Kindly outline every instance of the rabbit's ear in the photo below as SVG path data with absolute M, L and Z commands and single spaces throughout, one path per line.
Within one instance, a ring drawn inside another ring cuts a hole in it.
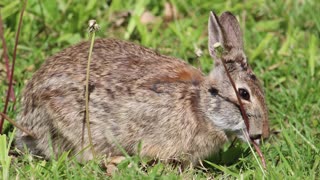
M 219 21 L 223 30 L 224 38 L 225 42 L 224 43 L 225 48 L 228 50 L 234 49 L 243 50 L 243 44 L 242 35 L 241 31 L 240 26 L 236 18 L 232 13 L 228 12 L 225 12 L 220 16 Z
M 223 46 L 224 44 L 223 39 L 223 32 L 220 24 L 219 21 L 218 17 L 216 15 L 212 10 L 210 13 L 208 24 L 208 37 L 209 35 L 208 46 L 209 52 L 212 58 L 213 57 L 217 62 L 218 58 L 217 59 L 215 51 L 214 47 L 214 44 L 219 43 Z

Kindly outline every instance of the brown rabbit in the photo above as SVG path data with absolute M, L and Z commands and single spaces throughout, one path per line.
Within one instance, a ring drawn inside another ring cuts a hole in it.
M 265 138 L 269 136 L 268 115 L 263 90 L 248 64 L 243 49 L 242 37 L 239 25 L 235 17 L 229 12 L 224 13 L 218 18 L 212 11 L 209 20 L 209 48 L 210 54 L 215 60 L 215 66 L 209 76 L 205 76 L 198 70 L 179 59 L 162 55 L 149 49 L 132 43 L 111 39 L 100 39 L 95 41 L 92 57 L 90 80 L 90 120 L 94 149 L 100 155 L 110 154 L 114 156 L 122 154 L 117 145 L 119 145 L 130 154 L 138 153 L 138 144 L 142 142 L 141 156 L 169 159 L 184 157 L 189 161 L 195 163 L 216 151 L 225 143 L 230 135 L 236 135 L 242 139 L 246 128 L 239 109 L 239 103 L 220 60 L 216 55 L 213 47 L 214 43 L 221 43 L 226 51 L 221 58 L 226 61 L 227 67 L 235 83 L 240 95 L 250 122 L 249 136 L 253 139 Z M 69 48 L 49 58 L 34 75 L 25 88 L 22 100 L 22 108 L 18 118 L 19 123 L 36 135 L 35 139 L 18 130 L 16 142 L 18 147 L 23 149 L 24 143 L 35 154 L 50 158 L 52 154 L 57 155 L 64 151 L 69 151 L 74 155 L 82 150 L 82 135 L 85 116 L 85 83 L 86 65 L 88 56 L 89 42 L 84 42 Z M 88 148 L 81 156 L 86 160 L 90 160 L 93 156 Z M 85 131 L 84 144 L 88 145 L 87 129 Z

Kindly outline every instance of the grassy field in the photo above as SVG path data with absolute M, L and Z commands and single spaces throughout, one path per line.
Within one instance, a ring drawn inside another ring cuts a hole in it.
M 320 3 L 315 0 L 285 0 L 281 1 L 257 0 L 242 1 L 238 0 L 219 0 L 211 1 L 189 0 L 153 1 L 149 0 L 129 1 L 114 0 L 110 6 L 104 1 L 91 0 L 87 2 L 78 0 L 29 0 L 23 19 L 18 49 L 14 78 L 14 86 L 17 103 L 9 103 L 8 115 L 14 119 L 19 109 L 19 102 L 20 94 L 26 82 L 39 67 L 47 57 L 75 43 L 89 39 L 87 29 L 87 23 L 89 19 L 96 19 L 101 28 L 96 37 L 112 37 L 129 40 L 157 50 L 161 53 L 181 58 L 198 67 L 198 61 L 194 49 L 202 49 L 203 55 L 199 58 L 202 69 L 206 74 L 211 69 L 212 61 L 207 50 L 207 23 L 209 11 L 213 10 L 219 14 L 227 10 L 237 15 L 244 33 L 245 49 L 250 62 L 256 74 L 261 80 L 264 86 L 270 113 L 271 128 L 281 132 L 277 135 L 273 135 L 261 148 L 265 156 L 268 168 L 263 172 L 247 144 L 238 142 L 235 146 L 229 148 L 230 144 L 226 145 L 217 156 L 209 159 L 206 168 L 189 168 L 181 173 L 177 168 L 159 163 L 154 166 L 144 166 L 144 160 L 137 156 L 129 158 L 118 166 L 119 170 L 112 178 L 117 179 L 198 179 L 204 178 L 257 179 L 320 179 L 320 39 Z M 98 160 L 83 164 L 79 164 L 71 157 L 63 156 L 56 160 L 45 161 L 26 154 L 16 157 L 7 156 L 9 150 L 9 145 L 5 142 L 13 139 L 13 127 L 5 122 L 4 130 L 5 136 L 0 137 L 0 179 L 6 178 L 31 179 L 99 179 L 107 177 L 105 171 L 101 166 Z M 9 58 L 12 59 L 14 44 L 15 33 L 17 29 L 22 4 L 20 0 L 1 0 L 0 5 L 2 18 L 4 22 L 4 34 L 9 52 Z M 0 67 L 0 109 L 3 110 L 8 84 L 6 79 L 5 66 L 1 58 Z M 177 9 L 175 18 L 170 19 L 170 15 L 165 10 L 165 2 L 169 2 Z M 146 11 L 155 17 L 140 19 L 141 14 Z M 3 53 L 3 46 L 0 42 L 0 58 Z M 126 16 L 130 11 L 132 16 Z M 145 24 L 148 19 L 151 24 Z M 128 167 L 129 162 L 133 165 Z

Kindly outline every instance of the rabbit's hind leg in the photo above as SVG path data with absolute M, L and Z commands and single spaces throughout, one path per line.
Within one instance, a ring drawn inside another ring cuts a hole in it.
M 16 135 L 15 144 L 17 148 L 23 151 L 24 151 L 26 147 L 30 152 L 31 154 L 41 156 L 45 158 L 46 159 L 50 159 L 54 153 L 53 152 L 52 144 L 50 139 L 51 133 L 53 129 L 51 122 L 51 118 L 50 118 L 49 114 L 45 113 L 44 112 L 41 107 L 40 107 L 36 109 L 36 110 L 28 112 L 27 114 L 22 115 L 20 114 L 17 119 L 19 120 L 18 123 L 20 123 L 23 127 L 27 129 L 35 135 L 35 137 L 32 137 L 25 133 L 19 130 L 17 131 Z

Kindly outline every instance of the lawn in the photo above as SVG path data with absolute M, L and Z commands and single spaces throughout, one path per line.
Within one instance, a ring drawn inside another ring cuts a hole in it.
M 177 167 L 159 163 L 153 166 L 145 165 L 145 161 L 138 156 L 129 157 L 118 166 L 119 171 L 111 177 L 115 179 L 200 179 L 213 177 L 219 179 L 225 178 L 236 179 L 320 179 L 320 36 L 320 3 L 315 0 L 285 0 L 281 1 L 261 0 L 217 0 L 213 1 L 187 0 L 156 1 L 146 0 L 131 0 L 123 1 L 115 0 L 109 5 L 109 1 L 51 0 L 29 0 L 24 14 L 18 46 L 14 77 L 14 90 L 17 101 L 9 103 L 7 114 L 14 120 L 19 110 L 19 101 L 24 85 L 46 58 L 63 49 L 79 42 L 89 40 L 87 28 L 89 19 L 96 19 L 101 28 L 96 34 L 96 38 L 111 37 L 131 41 L 154 49 L 163 54 L 181 58 L 208 73 L 213 63 L 207 50 L 207 23 L 210 9 L 219 14 L 225 11 L 231 11 L 239 20 L 244 35 L 245 49 L 250 63 L 264 87 L 269 111 L 271 129 L 280 133 L 273 135 L 260 147 L 266 159 L 267 169 L 261 170 L 259 161 L 250 150 L 247 143 L 237 142 L 231 146 L 227 143 L 217 156 L 209 158 L 203 167 L 191 167 L 181 172 Z M 26 153 L 7 157 L 7 153 L 14 151 L 14 146 L 9 147 L 8 141 L 13 139 L 14 129 L 7 121 L 4 125 L 4 136 L 0 137 L 0 179 L 99 179 L 108 177 L 99 159 L 83 164 L 78 163 L 75 159 L 65 154 L 56 160 L 46 161 Z M 4 35 L 8 49 L 10 61 L 12 60 L 16 34 L 23 0 L 0 0 L 0 8 L 4 26 Z M 3 56 L 3 45 L 1 41 L 0 46 L 0 111 L 4 109 L 8 84 Z M 203 52 L 201 57 L 197 57 L 195 50 Z M 172 5 L 168 9 L 168 2 Z

